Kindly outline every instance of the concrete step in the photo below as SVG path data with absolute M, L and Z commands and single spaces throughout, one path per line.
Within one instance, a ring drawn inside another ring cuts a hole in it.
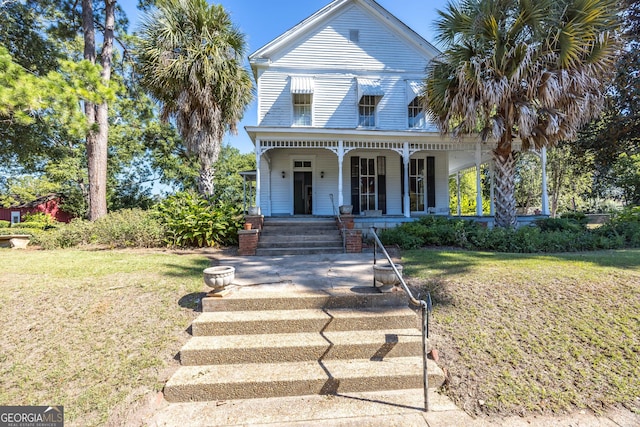
M 293 241 L 297 242 L 309 240 L 336 239 L 342 241 L 342 235 L 336 230 L 334 229 L 327 232 L 316 232 L 305 234 L 288 234 L 269 232 L 261 232 L 260 237 L 260 242 L 281 241 Z
M 280 334 L 306 332 L 358 330 L 397 329 L 406 329 L 418 327 L 418 317 L 414 311 L 405 307 L 380 307 L 382 308 L 346 309 L 333 309 L 327 310 L 315 309 L 250 311 L 237 311 L 205 312 L 192 322 L 192 333 L 194 337 L 251 334 Z
M 408 307 L 408 297 L 402 292 L 381 293 L 372 286 L 355 286 L 349 289 L 339 288 L 331 290 L 298 292 L 272 291 L 232 292 L 223 298 L 211 297 L 202 298 L 202 312 L 235 311 L 278 310 L 321 309 L 350 308 L 354 309 L 369 308 L 396 307 Z
M 181 366 L 164 387 L 164 394 L 167 401 L 176 402 L 241 399 L 360 392 L 379 390 L 399 390 L 411 388 L 420 388 L 422 384 L 423 362 L 421 357 L 393 357 L 380 360 L 359 359 L 345 360 L 318 360 L 301 362 L 194 366 Z M 430 388 L 440 387 L 445 379 L 442 370 L 429 359 L 428 364 Z
M 306 249 L 325 248 L 329 247 L 338 248 L 342 250 L 343 246 L 342 240 L 338 237 L 332 237 L 322 240 L 300 239 L 293 241 L 273 241 L 265 242 L 261 240 L 258 244 L 258 249 L 279 249 L 298 248 L 303 245 Z
M 312 228 L 302 227 L 298 228 L 280 227 L 275 228 L 273 227 L 265 227 L 262 229 L 260 237 L 270 237 L 274 236 L 291 237 L 307 237 L 327 235 L 336 235 L 340 236 L 339 230 L 334 226 L 331 228 Z
M 287 255 L 308 255 L 331 254 L 338 254 L 344 252 L 342 245 L 338 246 L 330 246 L 310 248 L 306 247 L 277 248 L 260 248 L 256 249 L 256 256 L 271 256 L 271 257 Z
M 293 362 L 324 359 L 381 359 L 385 357 L 403 357 L 421 355 L 422 338 L 418 329 L 401 329 L 399 330 L 373 331 L 335 331 L 282 334 L 275 334 L 210 336 L 194 337 L 187 342 L 180 352 L 181 365 L 187 366 L 221 364 Z

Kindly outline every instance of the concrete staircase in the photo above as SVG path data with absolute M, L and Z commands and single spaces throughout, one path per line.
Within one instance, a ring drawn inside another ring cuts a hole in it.
M 237 291 L 223 298 L 203 298 L 203 312 L 192 324 L 192 337 L 180 352 L 181 366 L 167 383 L 164 390 L 166 401 L 173 402 L 208 401 L 395 390 L 422 388 L 422 353 L 421 332 L 417 329 L 418 317 L 407 305 L 407 297 L 399 293 L 381 294 L 371 287 L 335 291 L 275 292 L 271 291 L 251 292 L 250 298 Z M 429 359 L 430 387 L 439 387 L 445 381 L 442 371 Z
M 256 255 L 263 256 L 297 255 L 339 253 L 343 252 L 343 243 L 341 235 L 332 217 L 265 217 L 263 229 L 260 234 Z

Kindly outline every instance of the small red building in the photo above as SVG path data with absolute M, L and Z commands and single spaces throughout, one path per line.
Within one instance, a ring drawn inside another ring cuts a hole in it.
M 14 206 L 7 208 L 0 208 L 0 220 L 9 221 L 13 223 L 24 222 L 24 214 L 42 212 L 50 215 L 58 221 L 67 223 L 71 221 L 72 215 L 60 209 L 60 196 L 56 194 L 48 194 L 50 195 L 43 196 L 33 201 Z

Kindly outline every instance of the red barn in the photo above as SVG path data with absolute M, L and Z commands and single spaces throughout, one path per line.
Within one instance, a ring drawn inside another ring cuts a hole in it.
M 50 215 L 58 221 L 67 223 L 71 221 L 72 215 L 60 209 L 60 196 L 56 194 L 48 194 L 50 195 L 43 196 L 33 201 L 14 206 L 7 208 L 0 208 L 0 220 L 10 221 L 11 223 L 24 222 L 24 214 L 42 212 Z

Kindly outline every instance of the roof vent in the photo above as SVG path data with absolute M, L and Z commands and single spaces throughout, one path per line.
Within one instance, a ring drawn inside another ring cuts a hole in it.
M 351 29 L 350 31 L 349 29 L 349 38 L 351 42 L 359 42 L 359 30 L 355 29 Z

